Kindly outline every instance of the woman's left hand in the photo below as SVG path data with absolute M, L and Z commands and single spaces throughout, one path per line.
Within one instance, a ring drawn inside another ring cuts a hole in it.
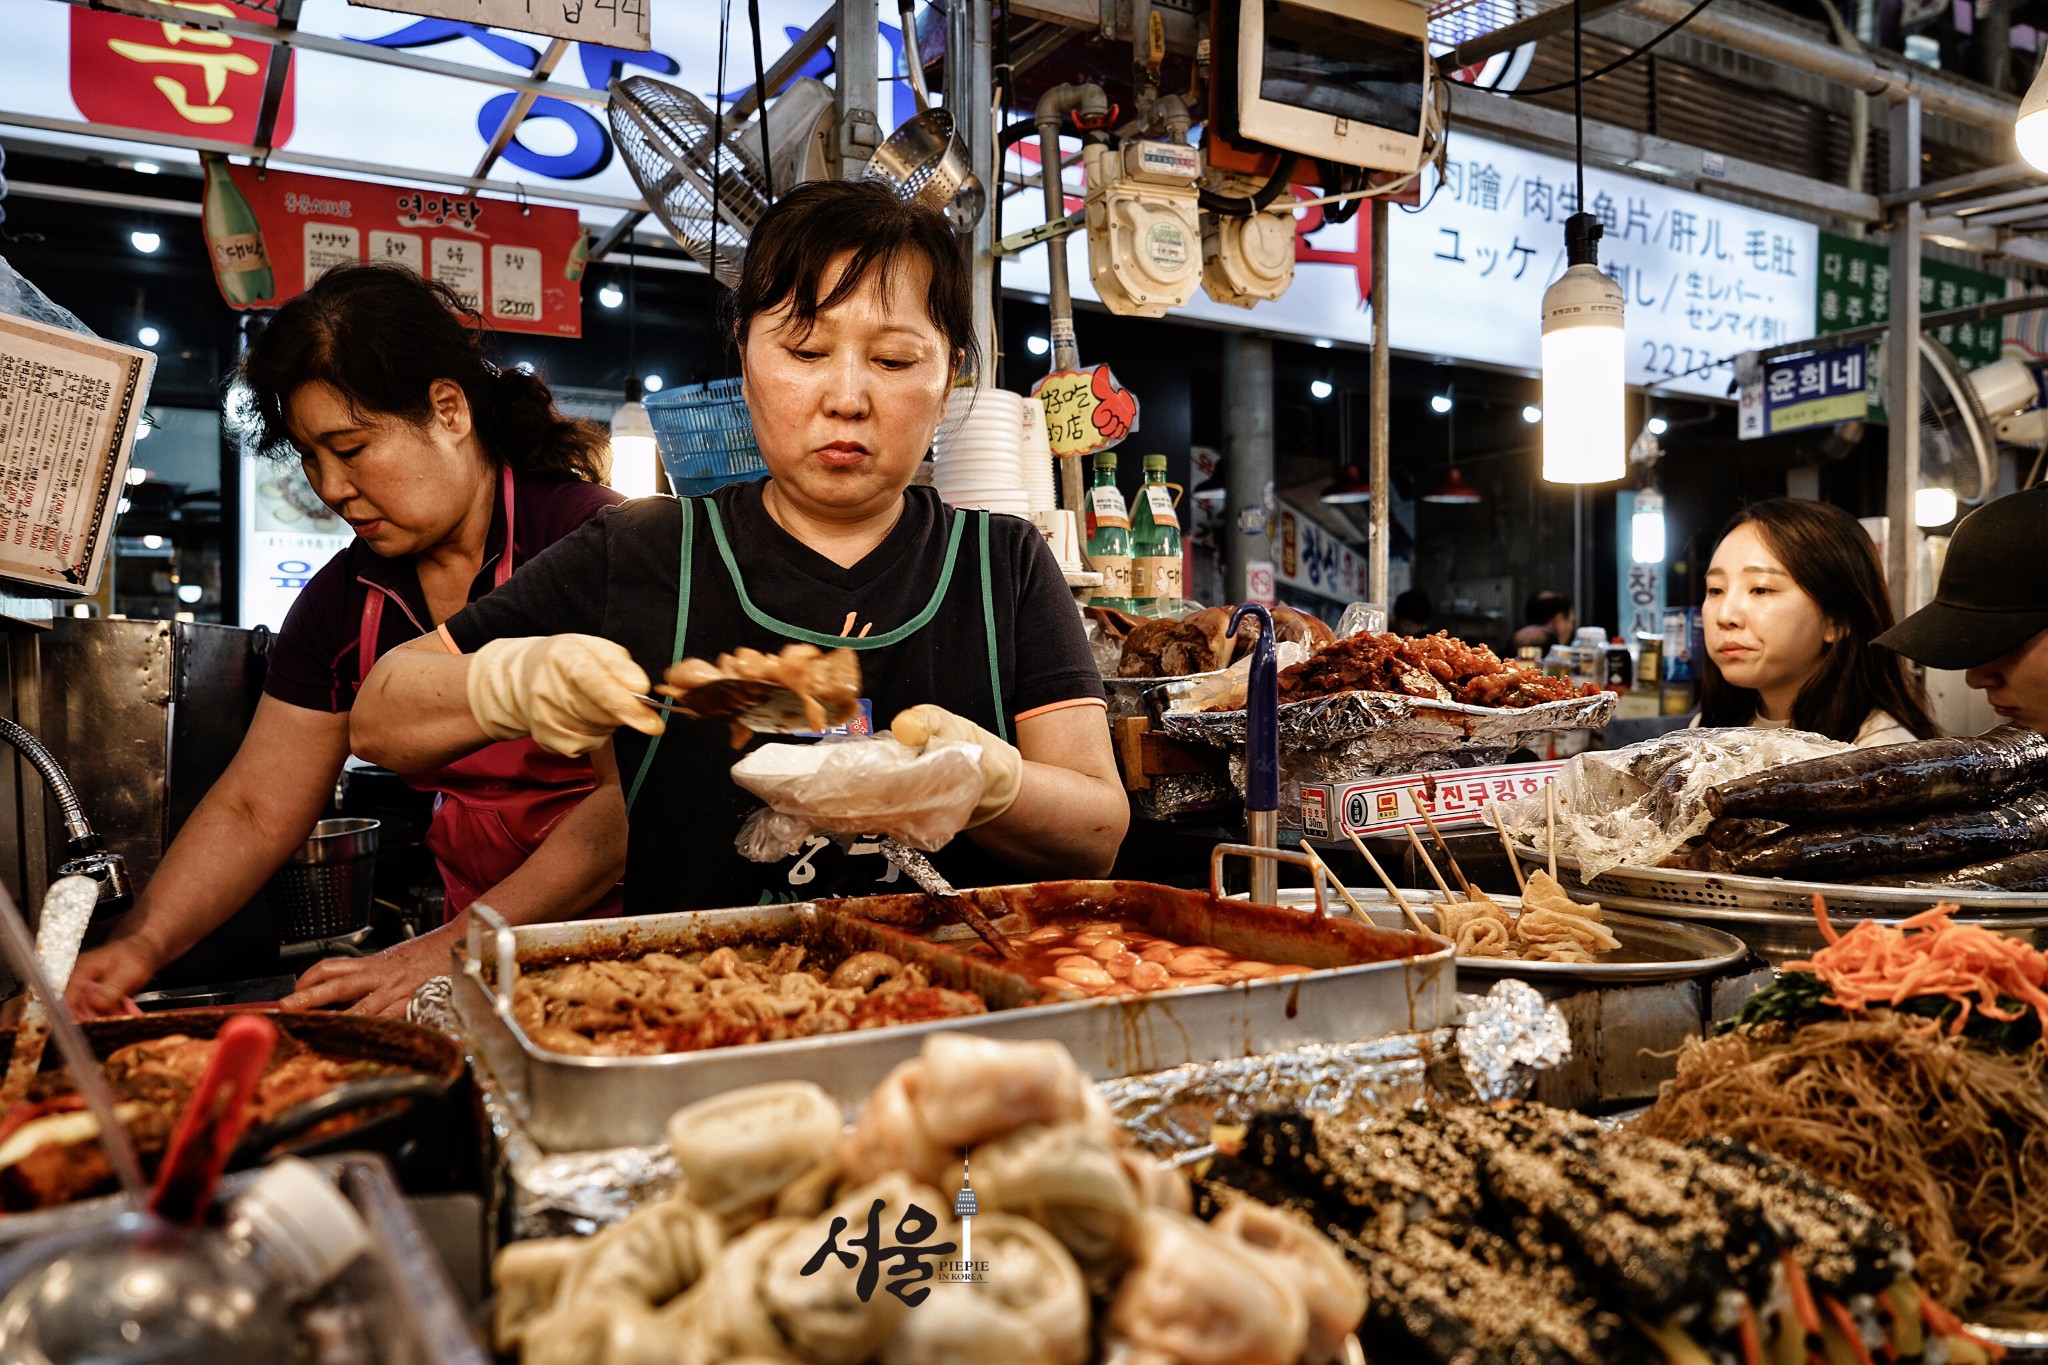
M 298 981 L 296 990 L 279 1003 L 284 1009 L 317 1009 L 346 1004 L 353 1013 L 381 1016 L 402 1016 L 413 993 L 427 980 L 450 972 L 450 934 L 443 928 L 369 956 L 328 959 L 313 966 Z

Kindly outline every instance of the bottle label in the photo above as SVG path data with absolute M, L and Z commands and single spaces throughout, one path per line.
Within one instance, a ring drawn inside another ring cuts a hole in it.
M 1128 556 L 1091 556 L 1087 559 L 1090 569 L 1103 575 L 1104 581 L 1100 588 L 1096 589 L 1095 596 L 1103 598 L 1128 599 L 1134 595 L 1134 561 Z
M 1160 599 L 1180 599 L 1183 595 L 1183 566 L 1181 557 L 1176 556 L 1143 556 L 1133 559 L 1133 583 L 1132 596 L 1141 600 Z
M 1171 490 L 1162 484 L 1149 484 L 1142 491 L 1149 507 L 1154 525 L 1180 527 L 1171 496 Z
M 269 265 L 265 247 L 260 231 L 209 237 L 209 241 L 217 271 L 224 274 L 267 269 Z
M 1128 528 L 1130 523 L 1127 509 L 1120 490 L 1112 485 L 1091 487 L 1089 495 L 1093 526 L 1097 528 L 1105 527 Z

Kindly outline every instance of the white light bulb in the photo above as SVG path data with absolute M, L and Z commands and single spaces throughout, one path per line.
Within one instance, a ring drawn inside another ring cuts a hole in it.
M 1639 564 L 1662 564 L 1666 555 L 1666 528 L 1663 498 L 1655 491 L 1647 491 L 1637 496 L 1631 521 L 1631 560 Z
M 165 542 L 163 537 L 153 534 L 142 536 L 142 543 L 145 548 L 152 550 L 157 550 L 162 548 Z
M 1621 479 L 1626 469 L 1626 340 L 1623 317 L 1625 301 L 1619 286 L 1592 263 L 1572 265 L 1544 294 L 1542 343 L 1543 479 L 1560 483 L 1597 483 Z
M 1430 402 L 1431 411 L 1439 415 L 1447 414 L 1453 410 L 1453 401 L 1447 394 L 1431 395 Z
M 609 283 L 600 287 L 598 291 L 598 300 L 602 306 L 608 309 L 616 309 L 622 306 L 625 300 L 625 294 L 616 286 Z
M 1033 356 L 1044 356 L 1051 350 L 1051 343 L 1047 337 L 1035 334 L 1027 337 L 1026 342 L 1026 349 Z
M 2020 106 L 2015 127 L 2015 134 L 2019 152 L 2025 160 L 2037 170 L 2048 172 L 2048 66 L 2037 72 Z
M 152 326 L 143 326 L 138 330 L 137 335 L 138 342 L 145 347 L 155 347 L 161 340 L 160 330 Z
M 1944 526 L 1955 520 L 1959 509 L 1957 494 L 1951 489 L 1940 487 L 1925 487 L 1917 490 L 1915 496 L 1915 522 L 1921 528 L 1931 528 Z
M 1316 338 L 1313 345 L 1318 349 L 1330 349 L 1334 348 L 1335 344 L 1334 340 L 1327 338 Z
M 187 604 L 196 604 L 201 600 L 204 594 L 201 586 L 197 584 L 179 584 L 176 594 L 179 600 Z
M 135 172 L 147 175 L 155 175 L 160 173 L 161 167 L 157 162 L 143 160 L 134 162 L 132 168 Z
M 117 515 L 125 515 L 130 511 L 131 505 L 131 499 L 124 497 L 119 500 L 117 511 Z
M 135 486 L 147 482 L 151 476 L 150 471 L 142 467 L 131 465 L 126 475 L 126 483 L 130 486 Z M 142 434 L 151 429 L 141 426 L 138 430 L 138 440 L 142 438 Z
M 664 387 L 664 380 L 660 374 L 648 374 L 643 381 L 643 391 L 647 393 L 657 393 Z
M 1318 379 L 1312 381 L 1309 387 L 1313 397 L 1320 400 L 1329 398 L 1333 392 L 1333 386 L 1328 380 Z
M 1521 415 L 1524 422 L 1532 425 L 1540 423 L 1544 417 L 1541 407 L 1532 404 L 1524 406 Z
M 162 243 L 161 237 L 158 233 L 137 230 L 130 233 L 131 244 L 135 250 L 143 254 L 152 254 L 158 250 Z
M 1646 425 L 1650 434 L 1656 436 L 1662 436 L 1668 432 L 1669 424 L 1667 420 L 1661 417 L 1651 417 Z
M 623 403 L 613 416 L 611 426 L 612 467 L 609 486 L 628 498 L 652 496 L 657 490 L 658 446 L 651 420 L 644 405 L 636 401 Z

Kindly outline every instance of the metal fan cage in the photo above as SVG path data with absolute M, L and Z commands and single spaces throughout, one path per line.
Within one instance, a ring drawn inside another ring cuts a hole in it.
M 609 114 L 614 137 L 649 207 L 682 246 L 728 288 L 736 287 L 750 234 L 769 207 L 765 176 L 757 158 L 743 146 L 713 137 L 713 112 L 689 92 L 642 75 L 612 81 Z
M 1984 500 L 1996 475 L 1994 425 L 1979 402 L 1966 370 L 1946 348 L 1930 337 L 1922 336 L 1920 347 L 1922 363 L 1922 408 L 1919 418 L 1922 486 L 1952 487 L 1961 506 L 1971 507 Z

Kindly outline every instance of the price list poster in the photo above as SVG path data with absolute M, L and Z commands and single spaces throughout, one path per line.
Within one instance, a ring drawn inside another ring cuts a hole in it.
M 584 233 L 575 210 L 247 167 L 208 158 L 203 224 L 213 268 L 224 298 L 235 309 L 272 309 L 304 291 L 335 266 L 367 262 L 400 265 L 446 285 L 493 330 L 580 337 Z
M 156 361 L 152 353 L 0 313 L 0 577 L 27 584 L 44 593 L 80 596 L 96 593 L 112 535 L 127 466 Z

